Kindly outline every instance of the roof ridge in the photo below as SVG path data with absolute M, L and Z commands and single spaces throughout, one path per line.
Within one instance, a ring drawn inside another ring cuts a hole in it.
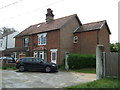
M 103 20 L 99 21 L 93 22 L 82 24 L 85 25 L 92 24 L 102 22 L 106 22 L 106 20 Z
M 55 19 L 52 21 L 51 22 L 47 23 L 46 22 L 37 23 L 37 24 L 31 25 L 28 27 L 21 32 L 17 36 L 14 37 L 19 37 L 19 36 L 28 35 L 28 34 L 35 34 L 35 33 L 46 32 L 46 31 L 54 30 L 60 28 L 63 24 L 66 23 L 66 21 L 68 21 L 69 19 L 74 17 L 77 16 L 77 14 L 72 14 L 72 15 L 64 16 L 64 17 L 60 17 L 60 18 Z M 31 28 L 34 28 L 34 32 L 33 31 L 31 31 L 32 29 Z M 40 26 L 38 26 L 39 24 Z M 45 30 L 43 30 L 44 28 Z M 36 27 L 38 27 L 36 28 Z M 40 31 L 40 30 L 42 30 Z M 41 24 L 41 25 L 40 24 Z M 60 25 L 59 25 L 60 24 Z M 53 26 L 53 27 L 52 27 Z M 39 29 L 39 30 L 38 29 Z M 38 30 L 38 31 L 37 30 Z M 38 31 L 39 31 L 39 32 Z
M 69 15 L 62 17 L 54 19 L 53 20 L 53 21 L 64 18 L 74 16 L 78 15 L 76 14 L 73 14 Z M 36 26 L 37 25 L 46 23 L 47 22 L 42 22 L 40 23 L 39 23 L 32 25 L 29 26 Z

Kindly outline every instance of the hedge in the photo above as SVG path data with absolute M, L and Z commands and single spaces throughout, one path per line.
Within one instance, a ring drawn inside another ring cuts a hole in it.
M 68 58 L 68 64 L 70 69 L 74 69 L 87 68 L 95 68 L 96 66 L 96 56 L 95 55 L 87 54 L 70 54 Z

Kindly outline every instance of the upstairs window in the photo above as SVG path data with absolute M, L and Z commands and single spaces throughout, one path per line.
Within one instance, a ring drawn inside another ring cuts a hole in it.
M 74 36 L 73 39 L 73 43 L 78 43 L 78 36 Z
M 28 37 L 24 37 L 26 38 L 23 38 L 23 43 L 24 47 L 28 47 L 29 41 Z
M 47 33 L 42 33 L 44 34 L 38 34 L 38 45 L 46 45 L 46 37 Z

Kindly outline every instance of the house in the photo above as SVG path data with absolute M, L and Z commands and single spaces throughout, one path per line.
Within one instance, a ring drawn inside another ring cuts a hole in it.
M 5 56 L 10 56 L 11 54 L 9 53 L 9 55 L 8 55 L 8 52 L 5 52 L 5 50 L 7 50 L 7 49 L 15 48 L 15 39 L 14 36 L 16 36 L 19 32 L 17 31 L 10 32 L 6 34 L 2 34 L 0 38 L 0 51 L 1 53 L 0 53 L 1 55 L 0 56 L 6 55 Z M 2 55 L 2 54 L 4 54 Z
M 95 54 L 96 45 L 98 44 L 98 36 L 96 36 L 97 34 L 90 34 L 96 32 L 101 31 L 99 34 L 99 43 L 100 43 L 107 46 L 105 48 L 110 47 L 108 46 L 109 42 L 109 36 L 110 32 L 106 22 L 107 21 L 100 21 L 105 23 L 104 24 L 98 25 L 96 24 L 100 23 L 98 22 L 90 24 L 82 24 L 77 15 L 78 14 L 74 14 L 69 16 L 61 17 L 63 18 L 54 19 L 53 11 L 49 8 L 48 10 L 47 8 L 46 21 L 38 24 L 32 25 L 17 35 L 15 37 L 15 48 L 14 52 L 18 53 L 16 54 L 17 58 L 23 57 L 26 56 L 32 56 L 41 58 L 46 60 L 49 62 L 57 63 L 58 64 L 62 63 L 63 58 L 66 53 L 91 53 Z M 108 33 L 104 33 L 103 38 L 101 35 L 102 31 L 109 32 L 109 35 Z M 99 30 L 95 30 L 95 27 L 96 27 L 98 26 Z M 105 30 L 101 30 L 105 28 L 102 28 L 103 26 L 107 27 Z M 92 35 L 93 35 L 93 38 L 88 38 Z M 106 39 L 102 39 L 107 37 L 106 36 L 107 34 L 108 38 Z M 91 43 L 87 42 L 88 40 L 92 42 Z M 89 48 L 90 50 L 83 50 Z M 108 51 L 110 50 L 108 49 L 104 49 Z M 95 42 L 94 38 L 97 39 Z M 94 30 L 92 30 L 93 28 Z M 90 43 L 91 45 L 89 45 Z M 88 47 L 90 46 L 90 48 Z M 82 52 L 81 50 L 82 48 Z M 84 40 L 81 40 L 82 39 Z
M 74 43 L 74 53 L 90 54 L 95 54 L 96 52 L 96 48 L 97 44 L 101 44 L 104 45 L 104 51 L 106 52 L 110 52 L 110 38 L 109 36 L 111 33 L 107 24 L 106 20 L 104 20 L 102 21 L 94 22 L 86 24 L 83 24 L 79 29 L 74 32 L 74 40 L 75 38 Z

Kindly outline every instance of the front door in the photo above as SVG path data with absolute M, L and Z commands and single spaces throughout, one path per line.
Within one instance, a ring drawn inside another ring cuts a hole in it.
M 38 58 L 33 58 L 33 63 L 32 63 L 34 67 L 35 70 L 42 70 L 44 66 L 44 64 L 39 61 L 42 59 Z
M 51 51 L 51 62 L 56 64 L 57 62 L 57 49 L 53 49 L 49 50 Z

